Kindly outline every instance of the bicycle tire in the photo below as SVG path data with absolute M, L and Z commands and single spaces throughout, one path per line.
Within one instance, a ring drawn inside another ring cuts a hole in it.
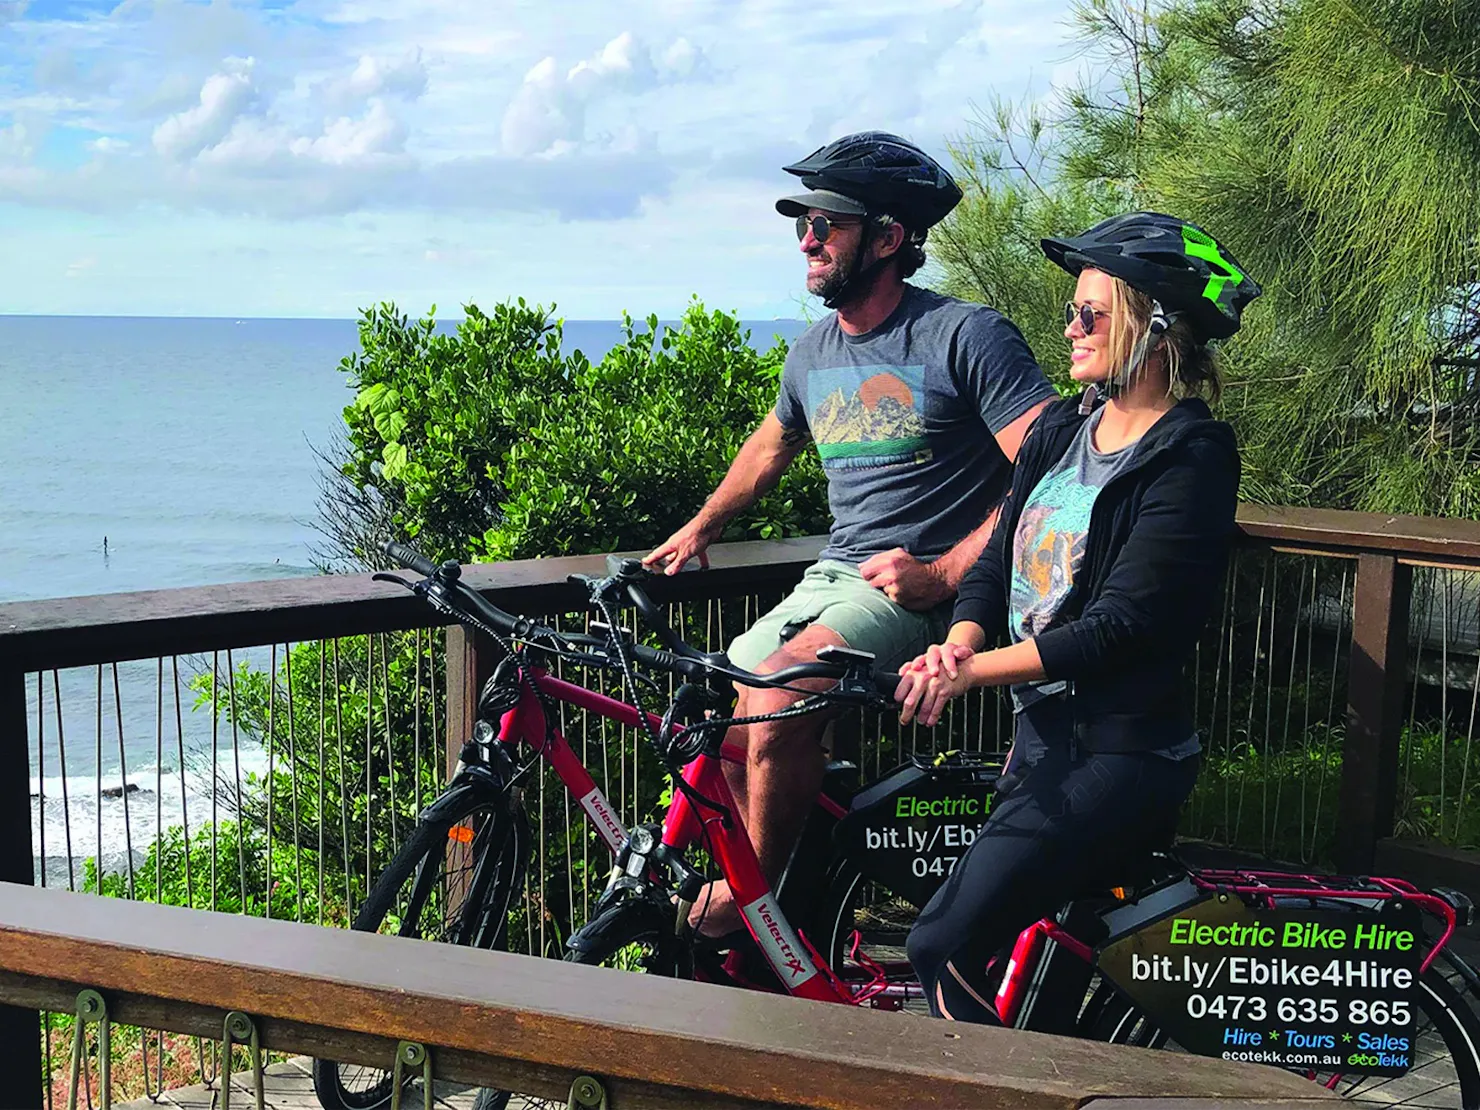
M 632 929 L 604 936 L 602 943 L 580 952 L 568 950 L 562 958 L 567 962 L 590 966 L 617 966 L 624 970 L 635 970 L 627 965 L 633 962 L 634 955 L 623 955 L 634 947 L 642 949 L 647 955 L 637 958 L 643 973 L 686 978 L 691 977 L 690 949 L 676 938 L 659 937 L 656 926 L 635 924 Z M 519 1097 L 521 1110 L 563 1110 L 567 1101 L 519 1095 L 510 1091 L 484 1088 L 478 1092 L 472 1110 L 507 1110 L 510 1100 Z
M 506 946 L 509 915 L 522 889 L 529 848 L 529 832 L 521 808 L 508 805 L 507 799 L 470 796 L 466 804 L 433 820 L 422 820 L 376 881 L 351 927 L 358 931 L 379 932 L 386 926 L 399 897 L 410 882 L 407 910 L 393 925 L 396 935 L 442 940 L 500 950 Z M 485 908 L 473 915 L 459 914 L 461 928 L 451 937 L 428 937 L 422 918 L 449 854 L 447 844 L 455 828 L 471 829 L 473 846 L 469 891 L 485 883 L 487 890 L 480 900 Z M 323 1110 L 377 1110 L 390 1104 L 392 1076 L 389 1070 L 316 1059 L 312 1068 L 314 1091 Z M 477 870 L 480 861 L 491 867 L 481 878 Z M 488 837 L 483 847 L 478 846 L 480 836 Z M 424 866 L 435 858 L 437 868 Z M 489 851 L 497 852 L 487 864 Z
M 1419 1022 L 1415 1034 L 1415 1064 L 1403 1077 L 1359 1076 L 1344 1084 L 1336 1073 L 1295 1070 L 1355 1103 L 1391 1106 L 1394 1102 L 1424 1110 L 1480 1110 L 1480 1019 L 1436 963 L 1419 978 L 1419 1008 L 1426 1020 Z M 1092 1039 L 1156 1049 L 1182 1050 L 1146 1014 L 1115 991 L 1113 1000 L 1104 998 L 1083 1033 Z

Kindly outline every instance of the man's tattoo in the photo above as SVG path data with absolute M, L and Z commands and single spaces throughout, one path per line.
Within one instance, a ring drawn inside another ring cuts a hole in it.
M 784 446 L 788 448 L 800 448 L 809 442 L 812 438 L 808 430 L 783 426 L 781 439 Z

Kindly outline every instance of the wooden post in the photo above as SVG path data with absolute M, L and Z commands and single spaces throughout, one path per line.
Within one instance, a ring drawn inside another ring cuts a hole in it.
M 486 637 L 474 633 L 460 625 L 451 625 L 446 631 L 446 672 L 447 696 L 446 775 L 450 778 L 457 764 L 462 746 L 470 737 L 477 718 L 478 697 L 496 665 L 498 650 Z
M 1348 707 L 1335 853 L 1337 865 L 1350 874 L 1372 870 L 1377 840 L 1391 834 L 1395 807 L 1406 668 L 1412 569 L 1386 554 L 1361 554 L 1358 559 L 1353 608 L 1353 628 L 1348 671 Z
M 0 671 L 0 881 L 28 885 L 34 884 L 34 860 L 30 811 L 28 721 L 24 671 L 6 667 Z M 0 1084 L 0 1105 L 40 1108 L 43 1104 L 42 1061 L 39 1011 L 11 1006 L 0 1006 L 0 1057 L 6 1061 L 5 1078 Z

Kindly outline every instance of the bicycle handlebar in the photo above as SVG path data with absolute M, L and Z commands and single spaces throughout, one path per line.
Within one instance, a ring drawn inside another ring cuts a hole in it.
M 622 584 L 625 595 L 634 605 L 643 621 L 666 646 L 659 650 L 636 644 L 627 645 L 634 659 L 645 666 L 691 679 L 703 679 L 718 675 L 754 688 L 782 687 L 799 680 L 817 678 L 841 680 L 854 668 L 849 663 L 818 661 L 801 663 L 763 675 L 735 666 L 723 653 L 709 654 L 687 645 L 669 626 L 637 580 L 649 573 L 637 560 L 607 555 L 608 580 Z M 381 549 L 390 558 L 430 580 L 444 602 L 456 610 L 458 601 L 473 610 L 474 615 L 508 637 L 524 640 L 546 638 L 580 646 L 607 648 L 605 640 L 582 634 L 563 633 L 506 612 L 460 581 L 460 565 L 452 561 L 438 566 L 405 544 L 387 542 Z M 898 673 L 875 670 L 871 676 L 877 694 L 891 699 L 900 679 Z M 602 581 L 585 576 L 571 576 L 595 589 Z
M 390 558 L 397 561 L 400 565 L 415 571 L 424 577 L 432 577 L 436 575 L 438 567 L 429 560 L 408 546 L 392 541 L 383 545 L 383 551 Z

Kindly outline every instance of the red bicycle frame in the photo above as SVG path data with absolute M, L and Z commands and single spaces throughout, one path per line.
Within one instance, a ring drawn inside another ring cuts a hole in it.
M 746 926 L 782 984 L 794 995 L 822 1001 L 852 1003 L 856 998 L 809 943 L 800 937 L 783 915 L 760 868 L 747 834 L 739 821 L 717 813 L 701 816 L 682 792 L 676 791 L 663 823 L 663 843 L 682 850 L 701 842 L 709 849 L 733 892 Z M 523 686 L 519 703 L 501 719 L 499 741 L 528 744 L 550 764 L 610 849 L 617 852 L 629 834 L 611 804 L 558 729 L 548 725 L 542 700 L 529 685 Z M 539 694 L 630 727 L 639 728 L 643 722 L 636 707 L 537 670 L 529 675 Z M 726 745 L 720 759 L 702 754 L 683 769 L 684 781 L 734 814 L 734 800 L 722 771 L 722 761 L 744 762 L 744 753 Z M 830 797 L 819 793 L 815 803 L 839 818 L 847 812 Z M 662 723 L 654 714 L 645 714 L 655 729 Z
M 791 994 L 820 1001 L 862 1004 L 885 993 L 879 972 L 857 991 L 843 981 L 816 950 L 785 918 L 761 870 L 743 825 L 733 818 L 734 800 L 722 770 L 722 761 L 743 762 L 743 753 L 725 745 L 719 758 L 704 753 L 683 768 L 682 777 L 697 793 L 722 805 L 726 814 L 703 812 L 676 790 L 663 822 L 663 844 L 683 851 L 700 842 L 709 850 L 729 885 L 747 929 L 779 980 Z M 1445 920 L 1445 931 L 1424 960 L 1425 971 L 1453 934 L 1456 919 L 1453 907 L 1440 897 L 1422 892 L 1404 880 L 1373 878 L 1356 887 L 1316 875 L 1237 870 L 1187 872 L 1199 892 L 1218 890 L 1261 899 L 1322 897 L 1368 902 L 1403 897 Z M 624 845 L 629 833 L 610 803 L 557 728 L 548 727 L 541 698 L 526 684 L 518 704 L 501 720 L 500 742 L 529 744 L 553 768 L 613 853 Z M 1017 1023 L 1048 940 L 1089 964 L 1095 960 L 1093 949 L 1048 918 L 1031 924 L 1017 938 L 995 998 L 995 1008 L 1006 1026 Z M 529 677 L 543 696 L 634 728 L 642 726 L 640 711 L 632 705 L 536 670 Z M 815 803 L 840 819 L 847 810 L 821 793 Z M 645 714 L 654 729 L 662 723 L 654 714 Z
M 683 792 L 676 790 L 663 824 L 663 843 L 683 849 L 702 838 L 724 875 L 747 928 L 780 981 L 792 995 L 822 1001 L 854 1003 L 854 994 L 839 980 L 821 956 L 793 928 L 783 914 L 759 865 L 749 838 L 741 823 L 720 813 L 702 813 Z M 718 758 L 703 753 L 683 769 L 683 780 L 701 795 L 719 803 L 733 815 L 733 798 Z M 833 807 L 837 804 L 819 795 Z

